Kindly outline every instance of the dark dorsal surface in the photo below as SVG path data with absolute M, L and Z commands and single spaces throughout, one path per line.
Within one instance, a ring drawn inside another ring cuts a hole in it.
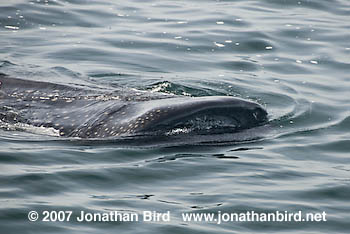
M 237 98 L 222 96 L 198 97 L 182 97 L 170 95 L 156 94 L 134 90 L 126 90 L 93 89 L 77 87 L 73 87 L 45 82 L 31 81 L 8 77 L 0 74 L 0 124 L 20 124 L 54 129 L 59 136 L 86 138 L 100 138 L 138 135 L 162 135 L 167 136 L 177 134 L 201 134 L 234 133 L 241 130 L 254 128 L 267 122 L 267 113 L 261 106 L 256 103 Z

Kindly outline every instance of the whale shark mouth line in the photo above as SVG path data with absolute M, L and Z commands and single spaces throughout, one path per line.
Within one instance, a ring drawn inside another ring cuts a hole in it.
M 133 136 L 164 136 L 195 135 L 233 134 L 247 129 L 251 129 L 268 123 L 267 113 L 259 104 L 238 98 L 223 96 L 195 97 L 187 97 L 150 93 L 134 90 L 111 91 L 110 89 L 96 91 L 45 82 L 34 81 L 12 78 L 0 73 L 0 127 L 7 130 L 11 124 L 19 131 L 19 126 L 25 126 L 22 131 L 27 131 L 28 126 L 51 129 L 47 132 L 58 133 L 60 137 L 77 138 L 116 138 L 125 136 L 129 138 Z
M 246 126 L 242 123 L 240 121 L 238 117 L 228 115 L 229 111 L 233 111 L 226 108 L 216 108 L 197 112 L 187 116 L 181 117 L 177 119 L 165 121 L 152 126 L 151 132 L 159 131 L 158 132 L 164 131 L 169 135 L 180 133 L 194 133 L 203 135 L 208 134 L 233 133 L 245 128 Z M 227 116 L 223 115 L 215 112 L 227 113 Z M 257 125 L 261 124 L 263 122 L 259 122 Z M 150 131 L 146 129 L 145 132 Z

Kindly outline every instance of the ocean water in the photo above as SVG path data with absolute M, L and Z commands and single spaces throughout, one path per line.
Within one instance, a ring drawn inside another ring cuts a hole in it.
M 0 2 L 0 72 L 18 78 L 64 84 L 98 85 L 155 91 L 185 96 L 204 96 L 227 95 L 254 101 L 264 106 L 269 114 L 270 130 L 256 129 L 262 137 L 258 140 L 217 145 L 175 144 L 168 146 L 121 145 L 108 141 L 73 141 L 31 132 L 0 129 L 0 233 L 230 233 L 284 233 L 349 233 L 350 227 L 350 27 L 350 2 L 345 0 L 269 0 L 253 1 L 231 0 L 177 1 L 39 0 L 12 0 Z M 321 221 L 228 221 L 218 222 L 219 214 L 255 212 L 259 214 L 278 212 L 325 214 Z M 137 214 L 140 220 L 129 221 L 79 222 L 77 218 L 81 211 L 95 213 L 118 212 L 122 214 Z M 182 214 L 214 214 L 217 220 L 185 221 Z M 150 211 L 169 214 L 171 219 L 143 221 L 144 213 Z M 28 215 L 32 210 L 39 213 L 38 221 L 29 221 Z M 64 220 L 57 221 L 57 214 Z M 44 221 L 47 212 L 49 221 Z

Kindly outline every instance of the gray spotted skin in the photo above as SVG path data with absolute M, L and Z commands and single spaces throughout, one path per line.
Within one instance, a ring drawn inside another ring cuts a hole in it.
M 183 133 L 190 134 L 205 134 L 234 132 L 255 127 L 267 122 L 267 113 L 261 106 L 255 103 L 237 98 L 221 96 L 205 97 L 182 97 L 129 90 L 127 92 L 104 90 L 93 90 L 85 88 L 78 88 L 44 82 L 31 81 L 8 77 L 0 74 L 0 121 L 8 123 L 23 123 L 40 127 L 54 128 L 59 131 L 59 135 L 67 137 L 92 138 L 104 138 L 135 135 L 167 135 Z

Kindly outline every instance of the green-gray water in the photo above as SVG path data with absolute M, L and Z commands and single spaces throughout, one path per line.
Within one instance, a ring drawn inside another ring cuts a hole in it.
M 345 0 L 330 0 L 196 1 L 140 1 L 38 0 L 34 1 L 15 0 L 0 2 L 0 72 L 18 78 L 70 85 L 134 88 L 186 96 L 234 96 L 257 102 L 264 106 L 269 114 L 271 126 L 262 139 L 237 144 L 209 145 L 174 144 L 170 147 L 160 145 L 155 147 L 115 144 L 111 141 L 73 141 L 31 132 L 0 130 L 0 233 L 260 233 L 282 232 L 315 233 L 348 233 L 350 229 L 350 154 L 350 106 L 349 101 L 350 81 L 350 29 L 349 25 L 350 3 Z M 187 222 L 182 219 L 182 213 L 239 213 L 249 211 L 260 213 L 281 211 L 311 213 L 327 212 L 326 221 L 296 222 Z M 144 211 L 171 212 L 171 222 L 76 222 L 79 211 L 96 213 L 115 211 L 123 213 L 131 212 L 141 215 Z M 40 221 L 44 211 L 73 211 L 71 221 L 55 222 Z M 39 221 L 30 222 L 27 215 L 32 210 L 40 213 Z

